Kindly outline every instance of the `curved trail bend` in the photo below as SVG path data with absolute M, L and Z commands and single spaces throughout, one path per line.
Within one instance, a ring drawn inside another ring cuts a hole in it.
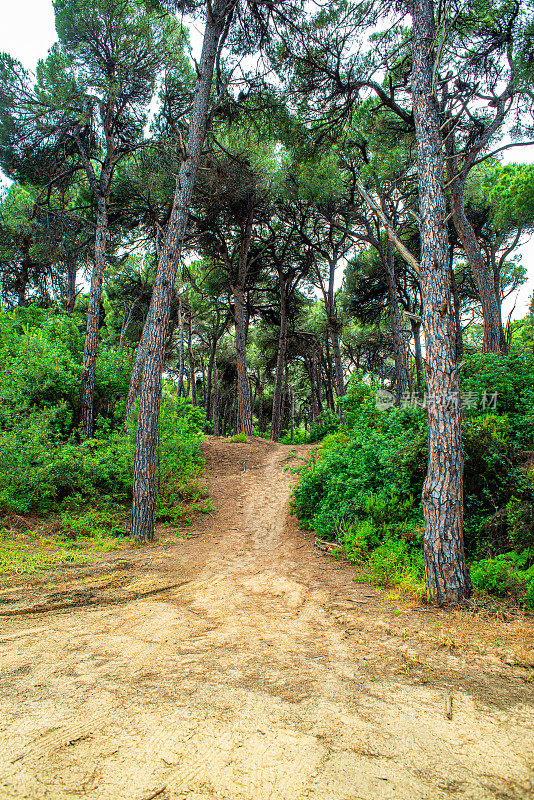
M 114 558 L 99 567 L 73 569 L 30 585 L 19 583 L 0 593 L 0 608 L 14 615 L 0 617 L 0 797 L 63 800 L 84 797 L 94 800 L 143 800 L 164 787 L 159 800 L 348 800 L 461 798 L 465 799 L 534 797 L 534 714 L 532 686 L 525 678 L 525 667 L 506 663 L 497 645 L 475 649 L 443 639 L 451 616 L 406 606 L 371 587 L 354 583 L 351 566 L 316 551 L 311 534 L 298 531 L 287 504 L 293 479 L 287 469 L 292 453 L 305 454 L 308 448 L 291 448 L 254 439 L 252 447 L 210 437 L 204 448 L 215 511 L 194 523 L 189 540 L 126 552 L 127 560 Z M 452 719 L 445 715 L 448 696 L 452 696 Z M 47 605 L 48 613 L 23 613 Z

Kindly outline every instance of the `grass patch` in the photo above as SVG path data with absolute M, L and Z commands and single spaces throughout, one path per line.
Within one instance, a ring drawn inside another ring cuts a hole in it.
M 173 480 L 169 479 L 158 495 L 156 510 L 156 521 L 161 522 L 168 522 L 178 525 L 191 525 L 194 512 L 208 513 L 212 511 L 212 505 L 207 482 L 201 478 L 202 467 L 199 465 L 190 467 Z
M 78 550 L 74 550 L 63 540 L 53 536 L 36 535 L 31 533 L 13 535 L 10 531 L 2 530 L 0 534 L 0 576 L 33 574 L 53 568 L 65 563 L 85 563 L 94 561 L 97 555 L 89 552 Z
M 229 438 L 229 442 L 232 443 L 247 443 L 248 441 L 246 434 L 242 433 L 238 433 L 240 434 L 236 434 Z
M 96 561 L 101 554 L 130 546 L 130 541 L 127 534 L 124 516 L 124 508 L 118 507 L 113 511 L 101 508 L 77 509 L 69 507 L 57 516 L 50 517 L 25 529 L 19 525 L 18 529 L 3 527 L 0 531 L 0 576 L 35 574 L 65 564 L 80 564 Z

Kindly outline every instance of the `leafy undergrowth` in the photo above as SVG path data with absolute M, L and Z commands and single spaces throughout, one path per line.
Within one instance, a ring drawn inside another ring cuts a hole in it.
M 228 441 L 231 443 L 247 443 L 248 441 L 247 435 L 243 433 L 239 433 L 230 437 Z
M 192 521 L 194 512 L 209 513 L 213 510 L 211 498 L 209 494 L 209 486 L 202 478 L 202 467 L 198 465 L 192 465 L 173 478 L 169 478 L 158 494 L 158 500 L 156 508 L 156 520 L 182 525 L 190 525 Z
M 9 513 L 0 522 L 0 580 L 17 575 L 30 575 L 67 564 L 82 564 L 96 561 L 108 552 L 128 549 L 135 546 L 129 536 L 130 510 L 126 506 L 107 503 L 99 506 L 79 505 L 80 498 L 71 498 L 67 501 L 63 501 L 61 510 L 57 513 L 35 518 Z M 156 515 L 159 543 L 166 544 L 183 535 L 187 536 L 186 529 L 191 524 L 196 513 L 208 513 L 213 509 L 208 484 L 202 478 L 202 468 L 199 464 L 182 471 L 180 475 L 168 480 L 159 492 Z
M 0 576 L 24 575 L 36 573 L 65 564 L 80 564 L 95 561 L 104 553 L 129 546 L 129 540 L 124 538 L 124 524 L 120 527 L 120 519 L 109 512 L 96 509 L 91 509 L 83 513 L 75 514 L 71 512 L 60 516 L 54 516 L 33 524 L 25 524 L 24 518 L 18 518 L 17 530 L 12 527 L 3 527 L 0 531 Z

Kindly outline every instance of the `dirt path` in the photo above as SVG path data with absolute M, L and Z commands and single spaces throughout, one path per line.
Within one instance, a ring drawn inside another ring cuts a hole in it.
M 214 512 L 195 523 L 189 540 L 128 552 L 126 558 L 95 567 L 54 573 L 39 583 L 14 585 L 0 593 L 0 730 L 0 798 L 138 800 L 157 794 L 158 800 L 302 800 L 343 800 L 534 797 L 534 729 L 532 628 L 526 619 L 497 624 L 458 614 L 453 616 L 412 608 L 368 586 L 356 585 L 352 568 L 317 551 L 310 534 L 298 531 L 287 509 L 292 477 L 286 470 L 290 448 L 255 440 L 252 448 L 211 438 L 206 445 L 207 467 L 214 496 Z M 452 699 L 452 719 L 445 715 L 449 695 Z

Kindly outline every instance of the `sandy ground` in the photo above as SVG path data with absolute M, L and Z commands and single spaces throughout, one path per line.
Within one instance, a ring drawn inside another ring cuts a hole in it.
M 168 546 L 151 546 L 113 556 L 95 566 L 61 570 L 33 582 L 15 582 L 0 593 L 0 798 L 125 800 L 222 798 L 226 800 L 343 800 L 534 797 L 533 628 L 526 619 L 500 623 L 410 605 L 373 588 L 355 583 L 353 567 L 316 550 L 311 533 L 299 531 L 289 511 L 291 448 L 254 440 L 253 447 L 211 438 L 204 447 L 215 510 L 194 523 L 190 538 Z

